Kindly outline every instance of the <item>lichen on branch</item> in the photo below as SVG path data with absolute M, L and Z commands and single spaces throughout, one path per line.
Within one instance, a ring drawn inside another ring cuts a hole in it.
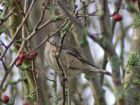
M 128 58 L 127 65 L 128 70 L 130 70 L 134 68 L 140 68 L 140 54 L 137 52 L 131 52 Z

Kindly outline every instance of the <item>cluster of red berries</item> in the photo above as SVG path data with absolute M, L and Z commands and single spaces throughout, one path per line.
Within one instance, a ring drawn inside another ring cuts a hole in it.
M 17 58 L 15 64 L 17 65 L 15 66 L 20 66 L 23 62 L 25 60 L 30 61 L 34 59 L 35 59 L 38 54 L 37 52 L 32 50 L 28 53 L 25 52 L 27 51 L 22 50 Z
M 111 16 L 114 21 L 121 21 L 123 19 L 121 15 L 117 13 L 113 13 Z
M 4 94 L 1 98 L 1 101 L 6 104 L 9 102 L 9 96 L 5 95 Z

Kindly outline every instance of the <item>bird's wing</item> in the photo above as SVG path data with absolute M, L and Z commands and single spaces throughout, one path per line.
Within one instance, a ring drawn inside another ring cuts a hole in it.
M 64 48 L 65 51 L 69 54 L 75 57 L 80 60 L 80 61 L 93 67 L 95 69 L 90 69 L 90 71 L 96 72 L 103 73 L 110 76 L 111 74 L 111 73 L 98 67 L 91 63 L 87 60 L 74 48 L 69 48 L 71 49 L 67 48 Z

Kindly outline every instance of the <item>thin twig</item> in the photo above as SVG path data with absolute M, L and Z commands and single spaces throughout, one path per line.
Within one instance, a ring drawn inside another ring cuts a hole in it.
M 52 20 L 49 20 L 47 21 L 42 25 L 39 27 L 35 28 L 33 32 L 27 37 L 27 40 L 30 40 L 34 35 L 38 33 L 38 29 L 39 30 L 43 28 L 52 22 L 50 21 Z
M 61 8 L 70 19 L 71 21 L 77 25 L 79 25 L 77 26 L 81 29 L 84 29 L 83 25 L 80 23 L 78 19 L 74 18 L 72 14 L 68 11 L 66 5 L 65 6 L 66 3 L 62 0 L 58 0 L 58 3 Z
M 66 101 L 66 99 L 65 92 L 66 94 L 65 89 L 65 82 L 66 74 L 62 64 L 60 64 L 60 59 L 59 55 L 60 54 L 56 55 L 56 59 L 57 63 L 58 66 L 61 71 L 62 75 L 61 74 L 62 78 L 61 84 L 62 86 L 63 94 L 63 98 L 62 105 L 65 105 Z
M 122 2 L 122 0 L 115 0 L 115 3 L 118 5 L 115 5 L 115 13 L 118 13 L 120 9 Z M 116 21 L 112 20 L 112 34 L 113 32 L 114 34 L 115 24 L 116 26 Z M 113 38 L 113 34 L 112 35 Z
M 38 30 L 42 29 L 46 26 L 50 24 L 52 22 L 57 22 L 55 21 L 52 19 L 53 20 L 49 20 L 47 21 L 43 24 L 34 29 L 34 30 L 27 38 L 27 40 L 30 40 L 38 31 Z M 60 18 L 60 20 L 64 18 L 62 15 L 58 17 Z
M 2 62 L 2 64 L 5 70 L 5 72 L 9 70 L 8 69 L 3 59 L 1 60 Z
M 7 83 L 3 89 L 1 90 L 4 91 L 5 91 L 9 85 L 16 85 L 20 82 L 26 80 L 24 79 L 19 79 L 15 81 L 10 82 L 12 81 L 8 82 Z
M 4 83 L 9 73 L 9 71 L 10 73 L 12 69 L 16 60 L 13 60 L 9 66 L 8 70 L 4 75 L 4 76 L 0 85 L 0 89 L 2 89 Z M 25 44 L 25 41 L 23 41 L 19 50 L 16 56 L 16 59 L 18 57 Z
M 21 23 L 17 28 L 13 36 L 12 40 L 8 46 L 7 47 L 7 48 L 0 57 L 0 60 L 4 57 L 6 53 L 13 43 L 16 38 L 18 34 L 18 32 L 19 32 L 23 25 L 26 21 L 33 7 L 36 0 L 32 0 L 32 1 L 28 10 L 24 18 Z
M 50 35 L 47 35 L 49 36 L 45 38 L 34 50 L 37 50 L 38 49 L 44 44 L 48 41 L 50 41 L 48 40 L 52 37 L 64 27 L 66 23 L 66 20 L 57 30 Z
M 41 98 L 40 89 L 38 81 L 36 76 L 35 65 L 33 64 L 35 64 L 33 60 L 32 62 L 32 72 L 34 80 L 36 87 L 37 97 L 39 101 L 40 105 L 43 105 Z
M 38 28 L 41 23 L 45 14 L 46 9 L 49 3 L 49 0 L 47 0 L 43 6 L 44 7 L 42 13 L 42 15 L 41 15 L 39 20 L 36 26 L 35 27 L 36 30 L 37 26 Z

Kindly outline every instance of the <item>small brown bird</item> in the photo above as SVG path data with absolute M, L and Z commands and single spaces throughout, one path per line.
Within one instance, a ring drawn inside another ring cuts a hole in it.
M 78 48 L 72 46 L 70 47 L 66 47 L 66 46 L 61 44 L 61 39 L 62 39 L 59 35 L 55 35 L 50 38 L 50 40 L 46 43 L 45 54 L 46 60 L 49 66 L 56 71 L 59 76 L 62 76 L 62 74 L 67 78 L 71 78 L 77 75 L 77 74 L 84 73 L 91 75 L 92 73 L 93 72 L 102 73 L 110 76 L 111 74 L 110 72 L 103 70 L 94 65 L 86 60 L 82 55 L 78 49 Z

